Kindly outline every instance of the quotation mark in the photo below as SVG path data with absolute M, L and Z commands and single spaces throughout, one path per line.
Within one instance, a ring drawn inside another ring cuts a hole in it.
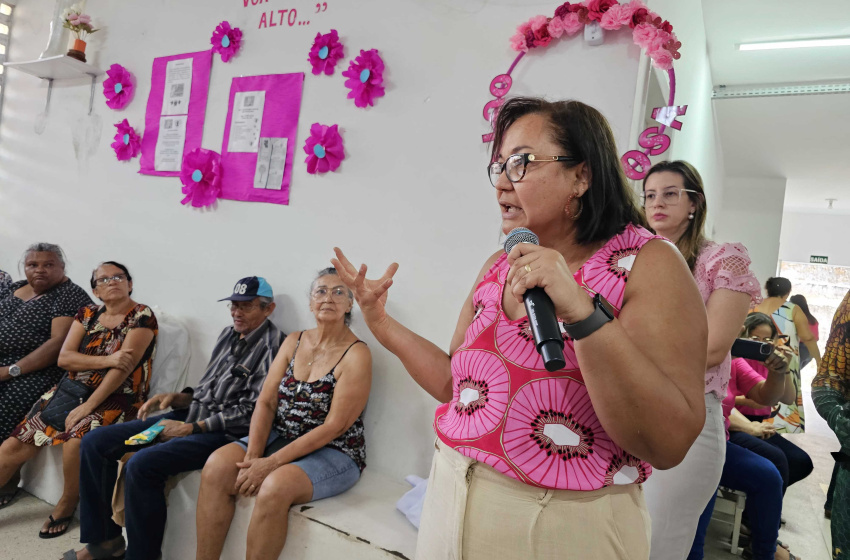
M 327 10 L 327 2 L 322 2 L 324 3 L 317 3 L 316 6 L 317 9 L 316 12 L 317 13 L 323 12 Z

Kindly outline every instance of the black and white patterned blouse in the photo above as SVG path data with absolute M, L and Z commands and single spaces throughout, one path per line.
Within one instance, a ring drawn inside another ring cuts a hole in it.
M 74 317 L 80 308 L 92 303 L 91 299 L 83 289 L 68 279 L 48 291 L 25 302 L 14 295 L 15 291 L 27 284 L 27 280 L 22 280 L 0 289 L 0 365 L 11 365 L 32 352 L 50 339 L 53 319 L 60 317 Z M 55 364 L 40 371 L 50 373 L 58 381 L 63 371 Z
M 337 380 L 334 374 L 335 369 L 343 359 L 341 358 L 328 374 L 314 382 L 300 381 L 294 377 L 294 361 L 301 339 L 300 335 L 293 355 L 279 387 L 278 398 L 278 406 L 273 427 L 284 439 L 292 441 L 318 427 L 324 423 L 330 409 Z M 347 454 L 355 462 L 362 472 L 366 465 L 365 432 L 361 414 L 345 433 L 325 446 Z M 351 345 L 343 355 L 355 344 L 365 342 L 358 340 Z
M 1 292 L 13 283 L 12 279 L 10 275 L 4 271 L 0 269 L 0 292 Z

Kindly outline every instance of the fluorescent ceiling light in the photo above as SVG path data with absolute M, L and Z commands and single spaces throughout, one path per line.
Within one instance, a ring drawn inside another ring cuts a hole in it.
M 850 46 L 850 37 L 840 37 L 842 38 L 812 39 L 769 42 L 753 43 L 746 43 L 738 45 L 739 51 L 768 50 L 798 48 L 827 47 L 842 46 Z

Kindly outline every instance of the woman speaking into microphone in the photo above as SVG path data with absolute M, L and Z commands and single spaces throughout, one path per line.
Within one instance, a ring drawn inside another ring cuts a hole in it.
M 650 526 L 641 486 L 654 468 L 666 469 L 678 465 L 701 430 L 705 416 L 703 389 L 708 335 L 704 307 L 689 268 L 674 246 L 644 229 L 642 214 L 623 174 L 610 126 L 597 110 L 580 102 L 514 98 L 502 105 L 495 124 L 492 161 L 487 170 L 501 210 L 503 232 L 526 227 L 539 237 L 539 246 L 520 242 L 507 253 L 500 251 L 487 258 L 460 313 L 449 353 L 410 331 L 385 312 L 386 295 L 398 266 L 393 263 L 379 280 L 366 279 L 366 265 L 356 269 L 338 248 L 333 262 L 344 282 L 353 290 L 367 324 L 379 342 L 398 357 L 417 383 L 440 402 L 434 424 L 438 439 L 418 538 L 417 560 L 532 558 L 543 560 L 565 558 L 649 558 Z M 536 349 L 522 297 L 530 288 L 543 288 L 563 329 L 565 367 L 549 373 Z

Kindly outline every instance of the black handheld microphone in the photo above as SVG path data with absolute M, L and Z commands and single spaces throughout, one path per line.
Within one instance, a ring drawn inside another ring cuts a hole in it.
M 546 370 L 551 372 L 563 369 L 566 365 L 563 352 L 564 343 L 556 316 L 553 303 L 543 288 L 536 287 L 528 290 L 523 294 L 523 299 L 536 348 L 543 359 Z M 534 233 L 525 228 L 515 228 L 508 235 L 504 245 L 505 252 L 509 253 L 518 243 L 527 243 L 539 245 L 539 239 Z

